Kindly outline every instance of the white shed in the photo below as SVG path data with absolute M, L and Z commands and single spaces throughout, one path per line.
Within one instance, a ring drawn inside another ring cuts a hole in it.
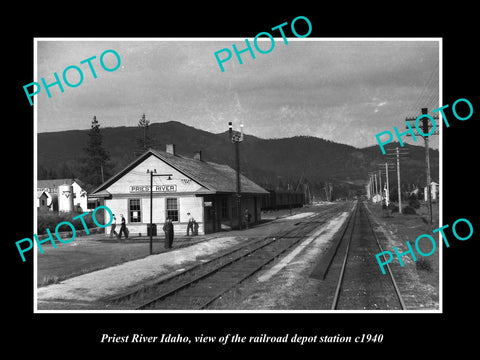
M 432 201 L 436 201 L 438 200 L 439 190 L 439 184 L 436 182 L 432 181 L 430 184 L 431 195 Z M 427 201 L 428 201 L 428 188 L 426 185 L 424 188 L 424 200 Z

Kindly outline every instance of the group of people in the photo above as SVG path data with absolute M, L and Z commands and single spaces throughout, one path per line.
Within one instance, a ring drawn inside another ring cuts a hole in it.
M 167 218 L 163 227 L 163 230 L 165 234 L 165 240 L 164 247 L 167 249 L 173 248 L 172 247 L 174 235 L 174 229 L 172 220 L 168 217 Z M 187 236 L 190 236 L 190 231 L 193 236 L 198 235 L 198 224 L 194 218 L 190 213 L 187 213 L 188 219 L 187 232 Z
M 128 240 L 128 230 L 126 227 L 126 222 L 123 214 L 120 215 L 121 219 L 118 224 L 115 214 L 113 214 L 113 219 L 110 234 L 110 239 L 114 236 L 121 240 L 122 233 Z M 167 249 L 171 249 L 173 244 L 174 234 L 174 228 L 173 223 L 171 218 L 167 217 L 167 218 L 163 227 L 163 230 L 165 234 L 165 240 L 164 247 Z M 190 232 L 194 236 L 198 235 L 198 229 L 199 225 L 192 215 L 188 212 L 187 236 L 190 236 Z M 251 219 L 251 215 L 246 208 L 243 215 L 244 219 L 245 226 L 248 230 Z M 119 233 L 116 232 L 117 225 L 119 225 L 120 229 Z
M 111 239 L 114 235 L 119 239 L 121 239 L 122 233 L 125 237 L 125 239 L 128 239 L 128 230 L 126 227 L 126 222 L 124 217 L 122 213 L 121 215 L 121 219 L 119 223 L 117 224 L 117 220 L 115 214 L 113 214 L 113 220 L 111 226 L 110 237 Z M 117 233 L 115 229 L 116 229 L 117 225 L 119 225 L 120 229 L 119 233 Z
M 114 238 L 112 237 L 115 236 L 119 239 L 124 235 L 125 239 L 128 239 L 128 230 L 126 227 L 126 222 L 123 214 L 120 215 L 121 219 L 117 224 L 117 219 L 114 213 L 113 218 L 110 234 L 110 238 Z M 168 216 L 163 227 L 163 230 L 165 234 L 165 243 L 164 245 L 166 249 L 172 248 L 173 241 L 174 235 L 174 229 L 172 220 Z M 187 236 L 190 236 L 190 232 L 193 236 L 198 235 L 198 224 L 194 218 L 190 213 L 187 213 L 188 217 Z M 120 229 L 119 233 L 115 232 L 118 225 Z

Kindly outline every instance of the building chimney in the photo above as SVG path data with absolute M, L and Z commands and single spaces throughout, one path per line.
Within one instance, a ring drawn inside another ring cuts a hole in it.
M 175 145 L 173 144 L 166 144 L 166 152 L 170 154 L 175 155 Z
M 202 151 L 197 151 L 194 153 L 194 157 L 192 157 L 196 160 L 203 161 L 202 155 Z

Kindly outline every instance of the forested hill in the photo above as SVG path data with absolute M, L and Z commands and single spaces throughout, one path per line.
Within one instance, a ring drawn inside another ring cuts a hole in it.
M 241 172 L 266 188 L 286 188 L 288 183 L 300 189 L 302 183 L 308 183 L 313 193 L 323 194 L 324 182 L 334 183 L 336 189 L 343 189 L 342 193 L 350 191 L 363 190 L 369 171 L 378 170 L 378 164 L 384 163 L 385 159 L 377 145 L 362 149 L 314 137 L 300 136 L 278 139 L 261 139 L 247 134 L 241 145 Z M 191 158 L 196 151 L 201 150 L 204 160 L 227 164 L 234 167 L 234 149 L 227 133 L 215 134 L 194 128 L 175 121 L 149 124 L 148 135 L 153 140 L 153 147 L 164 151 L 166 144 L 175 144 L 177 153 Z M 82 180 L 84 149 L 88 139 L 88 130 L 73 130 L 38 134 L 38 179 L 78 177 Z M 134 127 L 101 128 L 104 148 L 110 153 L 111 166 L 105 169 L 107 178 L 122 169 L 139 155 L 138 139 L 143 137 L 142 129 Z M 402 182 L 406 187 L 425 183 L 425 156 L 423 147 L 406 145 L 409 154 L 402 162 Z M 439 155 L 438 150 L 430 150 L 430 156 L 432 179 L 438 181 Z M 395 173 L 391 173 L 392 181 L 397 179 Z M 399 146 L 393 142 L 390 147 Z

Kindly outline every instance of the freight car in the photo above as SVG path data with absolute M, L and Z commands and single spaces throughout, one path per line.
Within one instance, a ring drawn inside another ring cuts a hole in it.
M 302 192 L 276 191 L 267 189 L 269 194 L 263 196 L 262 201 L 261 210 L 275 210 L 293 208 L 298 207 L 302 207 L 305 203 L 305 194 Z

